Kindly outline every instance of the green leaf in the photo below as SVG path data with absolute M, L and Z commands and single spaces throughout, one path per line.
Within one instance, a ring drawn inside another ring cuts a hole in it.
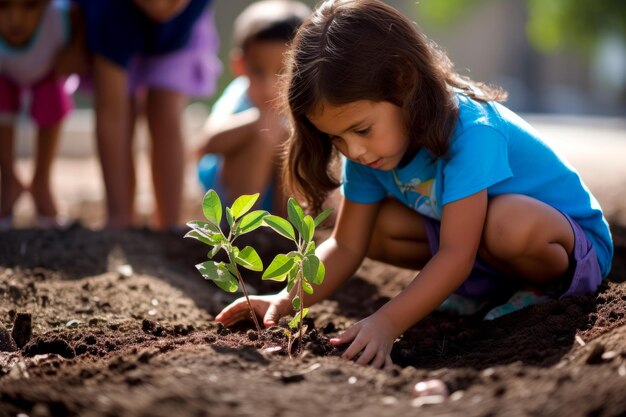
M 325 275 L 325 267 L 322 261 L 320 259 L 318 269 L 315 278 L 311 280 L 314 284 L 319 285 L 323 283 Z
M 294 266 L 292 268 L 289 272 L 289 277 L 288 275 L 289 280 L 293 280 L 297 277 L 299 269 L 299 264 L 296 262 L 294 262 Z
M 216 255 L 222 247 L 221 245 L 216 245 L 211 249 L 207 255 L 209 259 L 211 259 L 216 256 Z
M 274 215 L 268 215 L 262 220 L 265 224 L 281 235 L 294 241 L 295 243 L 296 239 L 293 227 L 289 222 L 281 217 Z
M 320 260 L 314 255 L 308 255 L 303 259 L 302 264 L 302 269 L 304 277 L 310 281 L 314 281 L 318 271 Z
M 300 308 L 300 301 L 301 301 L 299 296 L 297 296 L 293 298 L 292 303 L 294 310 L 299 310 Z
M 263 266 L 262 261 L 255 249 L 250 246 L 246 246 L 240 251 L 235 259 L 238 264 L 250 270 L 255 271 L 263 271 Z
M 259 196 L 259 193 L 251 195 L 242 195 L 236 199 L 232 205 L 232 214 L 235 220 L 237 219 L 249 211 L 253 207 Z
M 315 218 L 314 222 L 315 226 L 319 226 L 322 222 L 326 220 L 331 213 L 332 211 L 332 209 L 326 209 Z
M 229 227 L 232 229 L 234 223 L 234 219 L 231 208 L 227 206 L 226 211 L 226 216 Z
M 237 277 L 238 276 L 238 272 L 237 269 L 236 262 L 232 263 L 226 263 L 224 264 L 227 269 L 233 276 Z
M 294 266 L 294 261 L 290 258 L 282 254 L 278 254 L 273 260 L 262 275 L 262 280 L 267 280 L 284 281 L 287 275 Z
M 302 209 L 295 199 L 289 197 L 288 204 L 288 216 L 289 220 L 294 226 L 300 235 L 302 235 L 302 223 L 304 216 L 304 214 Z
M 313 288 L 309 282 L 305 280 L 303 280 L 302 283 L 302 287 L 305 293 L 312 295 L 314 291 Z
M 300 262 L 301 258 L 302 260 L 302 255 L 297 251 L 291 251 L 286 254 L 286 256 L 287 256 L 293 259 L 294 259 L 295 262 Z
M 221 230 L 218 226 L 208 222 L 194 220 L 193 221 L 189 221 L 186 225 L 191 228 L 195 230 L 202 231 L 200 232 L 206 233 L 208 232 L 221 234 Z
M 209 222 L 219 227 L 221 221 L 222 215 L 222 207 L 220 199 L 217 193 L 213 189 L 209 189 L 203 198 L 202 208 L 204 215 Z
M 213 246 L 217 244 L 211 239 L 207 236 L 201 233 L 196 230 L 192 230 L 187 232 L 184 236 L 184 238 L 192 238 L 210 246 Z
M 238 224 L 236 235 L 242 235 L 252 231 L 263 225 L 263 220 L 268 214 L 268 212 L 263 210 L 256 210 L 245 215 Z
M 212 281 L 220 288 L 228 292 L 235 292 L 238 288 L 238 281 L 228 270 L 222 262 L 218 263 L 211 261 L 208 261 L 195 265 L 198 270 L 204 278 Z
M 315 230 L 315 224 L 313 218 L 309 215 L 308 215 L 304 217 L 302 225 L 302 237 L 306 243 L 311 242 L 313 238 Z
M 307 246 L 305 251 L 305 255 L 308 255 L 315 254 L 315 252 L 316 246 L 314 241 L 311 241 Z
M 289 323 L 289 327 L 293 329 L 297 328 L 299 324 L 302 320 L 307 314 L 309 310 L 308 308 L 304 308 L 302 312 L 302 317 L 300 317 L 300 311 L 297 312 L 295 316 Z

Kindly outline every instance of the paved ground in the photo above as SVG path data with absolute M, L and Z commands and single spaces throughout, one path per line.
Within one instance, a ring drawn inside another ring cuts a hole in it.
M 572 117 L 529 115 L 524 117 L 545 136 L 550 145 L 569 160 L 579 171 L 604 208 L 609 218 L 622 224 L 626 224 L 626 197 L 622 194 L 626 187 L 626 119 Z M 77 217 L 88 207 L 92 215 L 80 217 L 87 226 L 96 228 L 101 226 L 103 213 L 102 204 L 103 189 L 98 162 L 94 155 L 93 136 L 90 130 L 90 114 L 78 113 L 68 123 L 65 136 L 62 140 L 60 155 L 54 167 L 53 180 L 61 211 L 71 217 Z M 145 146 L 141 146 L 138 155 L 138 189 L 137 206 L 142 217 L 147 217 L 151 211 L 153 203 L 148 161 L 145 155 Z M 192 217 L 200 201 L 201 191 L 195 178 L 193 163 L 189 163 L 184 193 L 186 202 L 185 219 Z M 17 225 L 22 227 L 32 225 L 33 211 L 31 200 L 26 196 L 19 199 L 16 213 Z M 203 111 L 196 106 L 188 110 L 186 122 L 188 136 L 192 137 L 202 123 Z M 19 161 L 19 168 L 25 178 L 29 177 L 31 170 L 29 157 L 22 157 Z M 22 146 L 21 154 L 27 154 L 29 150 Z

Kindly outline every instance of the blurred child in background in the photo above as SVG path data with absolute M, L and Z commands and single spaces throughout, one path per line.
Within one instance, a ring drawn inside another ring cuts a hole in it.
M 63 120 L 72 107 L 72 101 L 65 87 L 65 78 L 59 75 L 58 69 L 70 70 L 68 51 L 79 34 L 76 17 L 68 4 L 49 0 L 0 0 L 0 224 L 0 229 L 10 228 L 13 223 L 13 207 L 23 191 L 29 191 L 32 195 L 37 216 L 36 223 L 42 227 L 59 226 L 61 221 L 50 185 L 50 177 L 52 165 L 58 145 Z M 30 114 L 37 126 L 37 143 L 34 174 L 29 186 L 17 177 L 14 164 L 14 138 L 16 127 L 16 117 L 26 100 L 30 94 Z
M 305 4 L 296 1 L 280 0 L 268 0 L 252 3 L 234 21 L 234 47 L 230 53 L 232 72 L 236 77 L 227 87 L 214 106 L 199 139 L 202 143 L 197 150 L 200 161 L 198 167 L 198 176 L 205 189 L 214 188 L 226 202 L 231 203 L 241 194 L 261 193 L 260 201 L 263 209 L 279 214 L 285 210 L 286 203 L 280 182 L 279 168 L 280 148 L 287 136 L 286 122 L 280 116 L 275 106 L 278 93 L 277 79 L 284 69 L 283 56 L 298 27 L 311 11 Z
M 75 0 L 82 10 L 86 24 L 87 47 L 93 54 L 92 65 L 97 142 L 106 191 L 107 209 L 107 227 L 122 228 L 133 225 L 135 174 L 132 147 L 135 122 L 139 112 L 145 112 L 151 140 L 151 166 L 156 206 L 154 224 L 157 229 L 168 229 L 178 225 L 181 209 L 184 172 L 184 145 L 182 127 L 182 113 L 190 97 L 208 97 L 213 93 L 221 65 L 217 57 L 218 39 L 210 9 L 210 0 Z M 144 98 L 140 109 L 138 97 Z

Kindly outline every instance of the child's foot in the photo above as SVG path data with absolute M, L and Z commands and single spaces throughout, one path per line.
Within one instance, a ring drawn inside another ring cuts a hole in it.
M 487 305 L 488 301 L 463 296 L 453 293 L 437 308 L 437 311 L 461 315 L 472 315 L 477 313 Z
M 10 179 L 10 178 L 0 184 L 0 218 L 7 224 L 8 221 L 9 227 L 12 223 L 12 214 L 14 205 L 21 195 L 25 190 L 25 187 L 16 179 Z
M 525 290 L 521 290 L 513 294 L 506 303 L 495 307 L 492 309 L 485 315 L 484 320 L 492 320 L 536 304 L 540 304 L 549 301 L 551 297 L 533 291 Z
M 51 223 L 51 219 L 57 218 L 58 214 L 56 206 L 50 188 L 46 185 L 42 186 L 34 183 L 30 186 L 30 191 L 33 198 L 37 215 L 37 222 L 40 227 L 45 222 Z

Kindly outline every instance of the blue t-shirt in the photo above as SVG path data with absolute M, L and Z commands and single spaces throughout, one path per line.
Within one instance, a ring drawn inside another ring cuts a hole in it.
M 127 68 L 130 60 L 135 54 L 154 55 L 163 54 L 175 51 L 185 46 L 189 39 L 193 28 L 193 23 L 202 15 L 211 0 L 190 0 L 185 9 L 169 21 L 162 23 L 152 21 L 138 8 L 132 0 L 74 0 L 82 10 L 85 21 L 87 44 L 90 51 L 101 55 L 122 67 Z
M 560 157 L 540 139 L 539 133 L 518 116 L 505 107 L 495 102 L 486 103 L 474 100 L 462 94 L 456 94 L 460 115 L 452 137 L 448 156 L 435 160 L 428 151 L 422 149 L 406 166 L 390 171 L 381 171 L 348 160 L 344 165 L 344 179 L 342 190 L 346 198 L 357 203 L 372 203 L 380 201 L 390 195 L 423 215 L 440 220 L 443 206 L 486 189 L 489 196 L 511 193 L 526 195 L 548 204 L 568 215 L 580 225 L 595 248 L 603 277 L 608 275 L 613 257 L 613 246 L 608 224 L 597 201 L 574 168 Z
M 250 101 L 247 92 L 249 85 L 249 79 L 245 76 L 239 76 L 233 80 L 228 84 L 219 98 L 217 99 L 212 108 L 212 112 L 219 112 L 225 114 L 236 114 L 254 107 Z

